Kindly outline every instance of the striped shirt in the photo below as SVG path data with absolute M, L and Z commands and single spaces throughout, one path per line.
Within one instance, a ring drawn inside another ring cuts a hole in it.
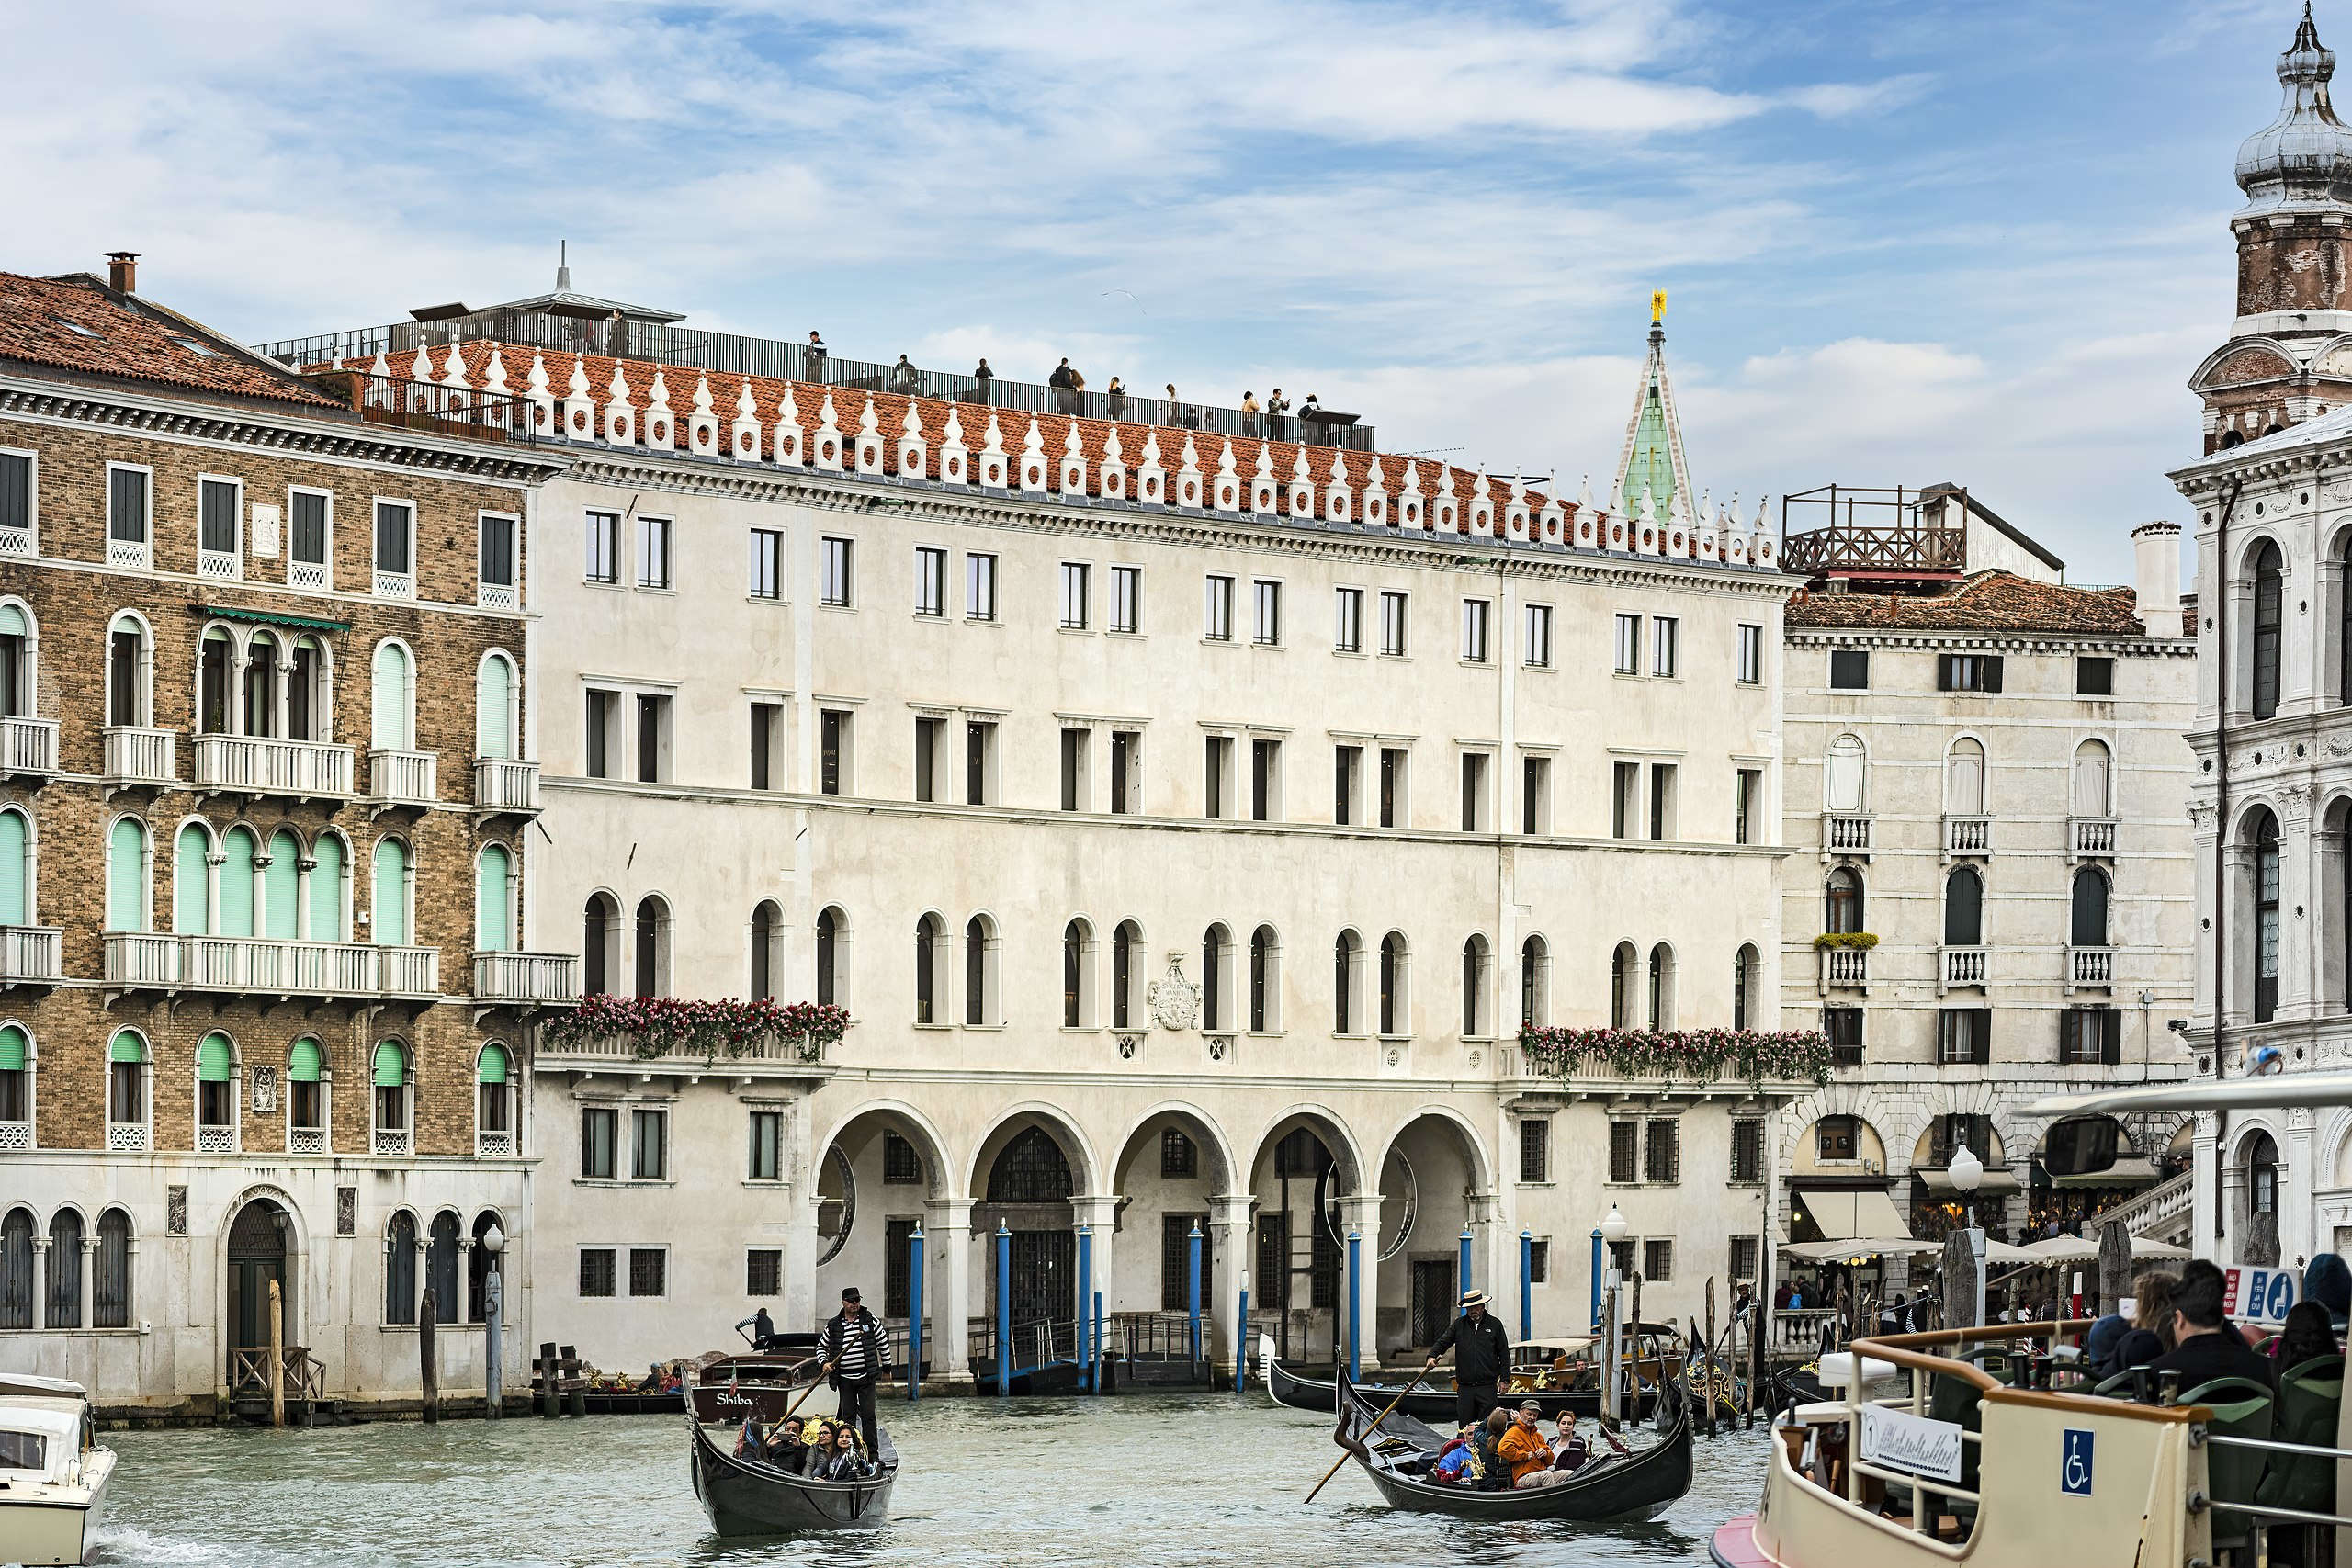
M 842 1379 L 863 1379 L 878 1375 L 883 1359 L 878 1322 L 870 1314 L 861 1314 L 856 1320 L 838 1316 L 829 1329 L 834 1375 Z

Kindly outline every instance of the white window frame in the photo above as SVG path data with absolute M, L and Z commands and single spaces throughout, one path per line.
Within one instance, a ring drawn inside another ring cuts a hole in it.
M 477 513 L 477 603 L 480 607 L 511 610 L 520 608 L 520 581 L 522 563 L 522 518 L 516 513 L 483 509 Z M 507 524 L 512 529 L 512 561 L 514 582 L 503 584 L 492 583 L 481 575 L 481 563 L 487 526 L 493 519 Z
M 967 551 L 965 556 L 966 608 L 963 618 L 968 623 L 992 626 L 1001 623 L 1001 558 L 997 553 Z M 986 562 L 986 604 L 982 608 L 978 603 L 976 567 L 981 560 Z
M 1230 573 L 1207 573 L 1204 579 L 1204 643 L 1228 645 L 1233 643 L 1233 599 L 1236 578 Z
M 333 591 L 335 525 L 334 491 L 324 487 L 290 485 L 287 489 L 284 530 L 285 539 L 286 581 L 290 588 Z M 319 562 L 301 562 L 295 554 L 295 497 L 312 496 L 323 499 L 325 511 L 324 559 Z M 518 523 L 518 555 L 520 540 Z
M 587 585 L 601 588 L 619 588 L 623 581 L 619 555 L 622 513 L 603 508 L 582 508 L 582 582 Z M 585 550 L 586 544 L 599 525 L 599 520 L 610 520 L 609 552 L 610 576 L 597 576 L 591 572 Z
M 107 488 L 104 506 L 107 554 L 107 566 L 145 571 L 153 570 L 154 544 L 155 470 L 152 465 L 110 461 L 106 464 Z M 143 538 L 136 542 L 116 539 L 112 533 L 112 474 L 119 470 L 136 471 L 143 476 L 144 517 L 142 521 Z
M 413 601 L 417 596 L 417 551 L 419 525 L 417 502 L 408 498 L 379 495 L 372 497 L 368 514 L 371 563 L 371 589 L 374 597 Z M 407 573 L 389 572 L 374 560 L 379 507 L 389 505 L 404 509 L 407 519 L 407 554 L 409 568 Z
M 1529 604 L 1524 606 L 1525 635 L 1522 652 L 1524 668 L 1533 670 L 1549 670 L 1553 668 L 1553 636 L 1554 606 L 1549 604 Z
M 1283 581 L 1279 579 L 1252 578 L 1252 648 L 1280 648 L 1283 646 L 1282 636 Z
M 1759 685 L 1763 679 L 1763 627 L 1760 624 L 1738 623 L 1736 628 L 1736 684 Z
M 1466 665 L 1487 666 L 1492 663 L 1493 600 L 1481 597 L 1464 597 L 1462 602 L 1460 660 Z
M 854 611 L 855 606 L 855 558 L 854 538 L 839 536 L 820 536 L 819 542 L 819 604 L 820 608 Z M 834 546 L 840 546 L 839 558 L 842 570 L 838 585 L 833 573 Z
M 1091 563 L 1064 559 L 1059 562 L 1057 573 L 1058 601 L 1058 629 L 1069 632 L 1084 632 L 1091 630 Z
M 1679 675 L 1679 617 L 1654 615 L 1651 618 L 1651 677 L 1674 680 Z
M 1642 637 L 1642 617 L 1637 614 L 1619 612 L 1613 617 L 1613 673 L 1618 676 L 1639 676 Z
M 584 1302 L 614 1302 L 625 1299 L 625 1258 L 628 1248 L 617 1244 L 581 1244 L 575 1249 L 575 1265 L 572 1276 L 575 1300 Z M 580 1289 L 581 1275 L 580 1265 L 585 1255 L 599 1252 L 611 1255 L 613 1258 L 613 1288 L 610 1293 L 602 1295 L 589 1295 Z
M 947 570 L 951 553 L 945 546 L 920 545 L 915 546 L 915 568 L 914 576 L 916 591 L 913 614 L 918 619 L 942 621 L 945 619 Z M 936 587 L 936 596 L 927 604 L 924 595 L 927 587 Z M 926 583 L 926 570 L 935 566 L 935 581 Z
M 788 536 L 785 529 L 754 527 L 746 531 L 746 596 L 752 603 L 780 604 L 787 602 L 786 542 Z M 755 552 L 763 536 L 775 539 L 774 564 L 774 593 L 762 592 L 757 570 Z
M 1334 589 L 1335 621 L 1334 633 L 1334 653 L 1359 657 L 1363 654 L 1364 610 L 1364 590 L 1361 587 L 1342 585 Z
M 1380 595 L 1380 613 L 1378 657 L 1391 659 L 1408 659 L 1411 655 L 1409 622 L 1411 593 L 1403 591 L 1383 590 Z M 1396 607 L 1396 627 L 1397 634 L 1393 649 L 1389 638 L 1389 609 L 1392 604 Z
M 636 1301 L 667 1301 L 672 1295 L 673 1272 L 669 1266 L 672 1248 L 667 1243 L 630 1244 L 617 1248 L 616 1292 L 616 1299 Z M 662 1258 L 662 1291 L 653 1293 L 639 1293 L 634 1288 L 631 1274 L 632 1256 L 639 1252 L 653 1252 L 661 1254 Z
M 669 515 L 640 513 L 638 519 L 634 588 L 641 592 L 675 592 L 675 535 L 674 519 Z M 657 581 L 648 577 L 648 556 L 657 536 L 660 542 L 660 576 Z
M 242 581 L 246 534 L 246 481 L 241 477 L 200 471 L 197 476 L 197 576 L 209 581 Z M 208 549 L 203 543 L 203 497 L 207 485 L 231 486 L 235 497 L 232 517 L 232 544 L 228 550 Z
M 1111 635 L 1125 637 L 1143 636 L 1143 567 L 1136 564 L 1114 563 L 1109 568 L 1110 593 L 1105 630 Z M 1126 595 L 1123 616 L 1122 595 L 1124 584 Z
M 39 451 L 0 445 L 0 455 L 22 457 L 28 459 L 28 523 L 19 536 L 0 530 L 0 557 L 31 558 L 39 556 L 40 502 L 40 464 Z

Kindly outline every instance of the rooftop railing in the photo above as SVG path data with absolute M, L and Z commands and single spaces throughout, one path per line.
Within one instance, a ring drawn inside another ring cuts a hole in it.
M 366 374 L 357 370 L 326 369 L 307 378 L 321 390 L 345 402 L 367 422 L 488 441 L 534 443 L 537 437 L 531 405 L 526 398 L 460 387 Z M 302 365 L 320 364 L 325 360 L 305 360 Z
M 1345 414 L 1304 417 L 1295 409 L 1278 417 L 1206 403 L 1091 389 L 1075 391 L 1000 377 L 984 383 L 974 376 L 915 368 L 910 379 L 893 365 L 843 357 L 800 344 L 631 320 L 588 320 L 544 311 L 499 309 L 429 323 L 407 322 L 282 340 L 257 345 L 257 351 L 298 369 L 475 340 L 492 340 L 516 345 L 880 392 L 904 392 L 956 402 L 1233 435 L 1295 441 L 1367 453 L 1377 451 L 1375 429 Z M 493 427 L 520 440 L 529 428 L 527 421 Z M 522 386 L 528 365 L 509 365 L 509 385 Z M 677 389 L 672 389 L 673 407 L 684 406 Z

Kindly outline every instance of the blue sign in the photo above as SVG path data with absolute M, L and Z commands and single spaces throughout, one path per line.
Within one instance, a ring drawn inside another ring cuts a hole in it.
M 2086 1429 L 2065 1428 L 2062 1435 L 2061 1490 L 2064 1495 L 2087 1496 L 2093 1492 L 2094 1468 L 2094 1433 Z

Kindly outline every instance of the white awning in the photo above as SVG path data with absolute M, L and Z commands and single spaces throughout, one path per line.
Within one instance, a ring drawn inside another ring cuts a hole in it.
M 1883 1188 L 1826 1190 L 1797 1190 L 1792 1196 L 1804 1206 L 1825 1240 L 1840 1241 L 1861 1239 L 1909 1242 L 1912 1238 L 1908 1226 Z
M 2108 1169 L 2078 1174 L 2057 1174 L 2050 1178 L 2051 1186 L 2060 1189 L 2141 1187 L 2154 1184 L 2161 1177 L 2154 1160 L 2137 1156 L 2120 1156 Z
M 2020 1190 L 2020 1182 L 2014 1173 L 2005 1168 L 1987 1168 L 1973 1193 L 1978 1198 L 2005 1197 Z M 1915 1168 L 1911 1173 L 1918 1178 L 1930 1194 L 1962 1197 L 1946 1168 Z
M 1815 1263 L 1860 1261 L 1882 1256 L 1919 1256 L 1941 1251 L 1941 1243 L 1911 1239 L 1873 1238 L 1854 1240 L 1829 1240 L 1787 1244 L 1778 1250 L 1783 1257 Z

